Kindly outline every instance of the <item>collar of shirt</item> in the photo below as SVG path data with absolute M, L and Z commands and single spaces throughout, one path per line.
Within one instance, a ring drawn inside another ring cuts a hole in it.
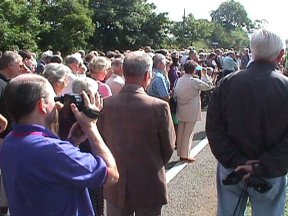
M 9 82 L 11 80 L 9 79 L 1 73 L 0 74 L 0 79 L 4 80 L 5 82 Z
M 159 74 L 158 73 L 164 76 L 164 71 L 162 71 L 158 69 L 154 68 L 153 71 L 155 74 Z
M 121 92 L 137 92 L 146 94 L 146 93 L 143 87 L 139 85 L 133 84 L 128 84 L 126 83 L 121 90 Z
M 13 124 L 12 127 L 13 128 L 12 135 L 17 136 L 23 136 L 34 135 L 38 135 L 48 137 L 55 138 L 59 139 L 59 137 L 57 136 L 52 132 L 43 126 L 41 125 L 34 124 L 30 125 L 20 124 Z
M 183 76 L 186 77 L 192 77 L 193 78 L 192 74 L 190 74 L 184 73 Z

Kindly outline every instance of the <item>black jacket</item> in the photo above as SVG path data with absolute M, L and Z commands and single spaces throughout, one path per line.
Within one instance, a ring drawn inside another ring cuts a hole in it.
M 264 177 L 274 177 L 286 175 L 288 166 L 288 78 L 275 70 L 276 65 L 263 61 L 253 61 L 247 69 L 233 73 L 225 77 L 215 89 L 209 104 L 207 114 L 206 131 L 210 146 L 213 153 L 219 162 L 226 168 L 234 168 L 238 165 L 244 164 L 248 160 L 260 160 L 261 165 L 253 168 L 256 175 Z
M 4 91 L 9 81 L 4 75 L 0 73 L 0 114 L 2 114 L 8 121 L 8 125 L 6 129 L 6 130 L 1 133 L 0 134 L 0 138 L 4 138 L 11 130 L 11 120 L 6 108 L 4 100 Z

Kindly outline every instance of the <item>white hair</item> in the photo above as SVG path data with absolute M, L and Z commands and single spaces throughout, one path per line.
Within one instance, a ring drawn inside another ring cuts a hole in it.
M 135 51 L 127 54 L 123 64 L 123 72 L 125 77 L 128 76 L 139 76 L 137 77 L 143 76 L 148 71 L 152 71 L 152 59 L 149 54 L 146 53 L 141 51 Z
M 96 93 L 98 89 L 98 83 L 94 79 L 87 77 L 80 77 L 82 78 L 77 78 L 77 79 L 73 81 L 72 86 L 72 92 L 74 93 L 81 94 L 82 91 L 88 92 L 89 90 L 93 93 L 96 94 Z
M 251 49 L 252 57 L 254 60 L 261 59 L 275 60 L 278 56 L 280 52 L 284 47 L 284 45 L 280 37 L 276 34 L 272 32 L 265 29 L 261 29 L 253 33 L 250 44 Z
M 62 64 L 56 63 L 50 63 L 46 65 L 43 74 L 43 76 L 53 85 L 59 81 L 65 79 L 67 74 L 72 73 L 70 68 L 67 66 Z

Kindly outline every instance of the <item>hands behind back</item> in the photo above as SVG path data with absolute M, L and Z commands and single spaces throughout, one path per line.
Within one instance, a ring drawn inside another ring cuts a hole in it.
M 242 170 L 248 173 L 245 176 L 244 174 L 243 180 L 247 180 L 251 175 L 254 175 L 253 167 L 252 164 L 261 162 L 258 160 L 249 160 L 244 164 L 246 165 L 241 165 L 236 167 L 235 171 L 238 172 L 236 171 Z

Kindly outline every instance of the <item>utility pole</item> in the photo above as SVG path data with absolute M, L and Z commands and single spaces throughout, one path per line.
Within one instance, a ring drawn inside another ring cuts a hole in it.
M 185 8 L 184 8 L 183 23 L 183 31 L 182 35 L 183 33 L 182 38 L 182 48 L 184 48 L 185 44 L 185 39 L 186 25 L 185 21 L 186 22 Z

